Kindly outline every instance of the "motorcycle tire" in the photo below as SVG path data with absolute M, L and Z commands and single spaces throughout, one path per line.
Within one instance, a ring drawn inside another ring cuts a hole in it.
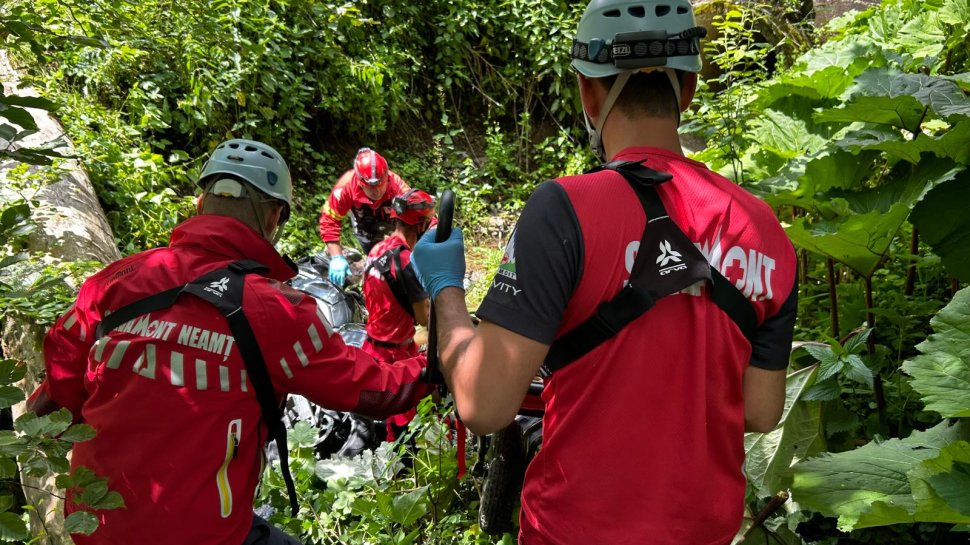
M 482 529 L 486 534 L 495 536 L 514 530 L 513 515 L 516 503 L 520 494 L 527 463 L 521 428 L 516 421 L 507 427 L 491 436 L 491 457 L 484 483 L 479 511 L 479 522 Z

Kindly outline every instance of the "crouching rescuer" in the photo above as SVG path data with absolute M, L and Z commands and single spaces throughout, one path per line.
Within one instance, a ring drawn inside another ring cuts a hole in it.
M 411 189 L 392 199 L 390 216 L 395 231 L 371 249 L 364 272 L 363 291 L 368 314 L 366 327 L 367 337 L 361 348 L 379 361 L 391 362 L 416 356 L 419 350 L 414 340 L 416 322 L 427 327 L 430 304 L 429 296 L 418 280 L 410 261 L 411 248 L 428 229 L 434 218 L 434 200 L 426 191 Z M 414 417 L 414 411 L 394 416 L 387 420 L 388 441 L 392 441 Z

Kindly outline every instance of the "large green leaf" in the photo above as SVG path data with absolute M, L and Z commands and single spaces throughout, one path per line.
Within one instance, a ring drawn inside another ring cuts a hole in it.
M 4 118 L 26 130 L 37 130 L 38 126 L 32 115 L 26 110 L 20 107 L 4 105 L 0 103 L 0 118 Z
M 970 288 L 965 288 L 957 293 L 949 303 L 930 320 L 934 333 L 917 346 L 922 354 L 902 364 L 904 371 L 912 376 L 911 385 L 921 395 L 927 409 L 938 412 L 944 417 L 961 417 L 970 416 Z
M 801 400 L 802 394 L 815 383 L 818 366 L 812 366 L 792 373 L 787 377 L 785 406 L 779 425 L 769 433 L 750 433 L 745 435 L 745 472 L 749 483 L 756 491 L 759 497 L 767 497 L 787 488 L 790 480 L 790 466 L 809 455 L 816 453 L 821 446 L 823 439 L 821 427 L 821 405 L 816 402 L 806 402 Z
M 16 360 L 8 359 L 2 359 L 0 362 L 0 385 L 11 385 L 23 379 L 26 374 L 26 365 Z
M 884 60 L 872 58 L 875 52 L 870 41 L 864 38 L 859 37 L 836 41 L 828 42 L 817 48 L 813 48 L 799 59 L 797 64 L 807 75 L 836 68 L 847 74 L 851 77 L 855 77 L 871 66 L 884 64 Z
M 970 121 L 964 121 L 953 126 L 938 137 L 924 134 L 914 139 L 905 138 L 899 131 L 893 130 L 865 129 L 847 133 L 845 137 L 835 142 L 835 146 L 857 153 L 868 150 L 885 152 L 890 159 L 902 159 L 918 165 L 924 153 L 932 153 L 938 157 L 951 159 L 960 164 L 970 164 Z
M 817 122 L 831 122 L 848 123 L 861 122 L 892 126 L 914 131 L 918 128 L 920 122 L 924 117 L 924 110 L 927 108 L 912 96 L 889 97 L 885 96 L 863 96 L 853 100 L 842 107 L 821 111 L 815 118 Z
M 775 150 L 782 153 L 787 152 L 793 157 L 808 153 L 813 153 L 821 149 L 826 143 L 826 139 L 821 136 L 810 131 L 805 121 L 791 117 L 780 111 L 768 109 L 751 126 L 751 138 L 764 148 Z
M 970 281 L 970 214 L 965 213 L 966 203 L 970 202 L 970 171 L 965 170 L 953 179 L 934 188 L 914 207 L 910 220 L 919 230 L 922 240 L 930 245 L 936 255 L 940 256 L 943 264 L 951 275 L 965 282 Z M 964 142 L 964 149 L 970 150 L 970 145 Z
M 786 230 L 796 244 L 813 252 L 833 258 L 865 276 L 869 276 L 888 249 L 899 228 L 909 215 L 913 207 L 929 189 L 956 176 L 962 168 L 948 161 L 926 160 L 902 178 L 872 190 L 856 192 L 830 192 L 818 200 L 837 212 L 837 217 L 811 224 L 807 218 L 801 218 L 792 223 Z
M 861 528 L 919 521 L 917 506 L 907 473 L 917 468 L 922 462 L 936 458 L 948 444 L 967 439 L 968 431 L 965 426 L 944 422 L 929 430 L 915 433 L 906 439 L 892 439 L 882 442 L 873 442 L 854 450 L 835 454 L 826 454 L 795 465 L 792 487 L 793 500 L 805 507 L 829 516 L 838 516 L 839 528 L 844 531 Z
M 847 91 L 848 101 L 844 107 L 820 112 L 815 119 L 821 122 L 864 122 L 889 125 L 916 132 L 928 108 L 941 117 L 961 116 L 970 117 L 970 102 L 956 83 L 945 78 L 918 74 L 903 73 L 893 69 L 876 68 L 869 70 L 858 77 L 854 86 Z

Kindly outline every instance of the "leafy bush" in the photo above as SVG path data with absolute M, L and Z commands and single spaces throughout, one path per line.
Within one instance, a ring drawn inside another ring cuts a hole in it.
M 456 433 L 453 428 L 453 408 L 449 405 L 437 406 L 428 397 L 418 406 L 417 415 L 404 435 L 394 443 L 384 443 L 379 448 L 352 459 L 334 457 L 328 460 L 316 461 L 313 448 L 320 430 L 300 422 L 289 432 L 290 462 L 302 509 L 296 518 L 290 517 L 284 482 L 275 468 L 266 471 L 256 503 L 270 505 L 274 513 L 268 520 L 309 544 L 365 543 L 426 544 L 446 543 L 483 545 L 491 543 L 510 544 L 514 542 L 509 534 L 498 540 L 485 535 L 474 521 L 477 517 L 478 480 L 470 473 L 460 481 L 456 479 L 457 465 Z

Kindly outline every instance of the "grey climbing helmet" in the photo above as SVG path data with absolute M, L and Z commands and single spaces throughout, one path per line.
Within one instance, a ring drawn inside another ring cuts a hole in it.
M 592 78 L 617 77 L 601 107 L 601 113 L 595 124 L 584 110 L 584 116 L 591 149 L 599 160 L 606 161 L 602 133 L 608 117 L 631 75 L 637 72 L 662 71 L 670 82 L 679 109 L 681 99 L 681 84 L 675 71 L 699 72 L 702 65 L 700 55 L 700 39 L 708 34 L 706 28 L 696 26 L 692 7 L 689 0 L 591 0 L 581 19 L 571 49 L 572 67 L 585 77 Z
M 626 71 L 656 68 L 666 68 L 698 73 L 702 66 L 699 40 L 708 34 L 706 28 L 697 26 L 691 3 L 687 0 L 591 0 L 580 21 L 571 49 L 572 67 L 586 77 L 597 78 L 611 76 Z
M 204 189 L 213 178 L 221 174 L 228 174 L 241 178 L 260 191 L 287 204 L 283 215 L 288 216 L 292 201 L 292 183 L 289 169 L 279 153 L 269 145 L 253 140 L 233 139 L 222 143 L 213 151 L 203 168 L 198 185 Z

